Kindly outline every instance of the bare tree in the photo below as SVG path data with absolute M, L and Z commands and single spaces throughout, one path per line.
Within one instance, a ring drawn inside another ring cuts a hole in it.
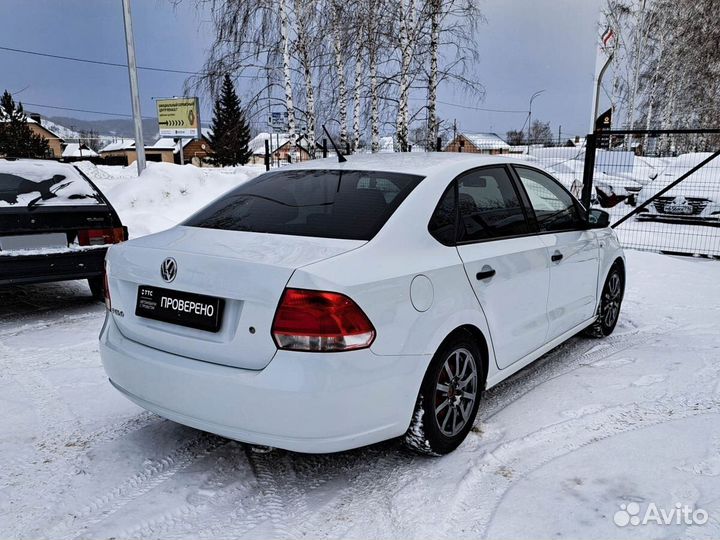
M 475 98 L 482 97 L 482 88 L 466 70 L 478 56 L 473 31 L 481 17 L 476 0 L 317 0 L 199 0 L 209 6 L 215 31 L 215 38 L 202 73 L 188 80 L 185 87 L 215 95 L 222 77 L 226 72 L 245 83 L 243 100 L 251 117 L 262 118 L 279 103 L 287 110 L 290 135 L 293 141 L 298 131 L 297 120 L 303 117 L 310 137 L 314 139 L 318 123 L 333 119 L 338 121 L 340 144 L 346 145 L 351 131 L 353 146 L 359 146 L 365 130 L 370 130 L 370 150 L 378 152 L 381 131 L 393 129 L 399 149 L 407 150 L 410 144 L 409 131 L 418 124 L 423 125 L 421 145 L 432 146 L 442 127 L 437 115 L 437 97 L 440 84 L 447 83 Z M 423 106 L 411 107 L 411 100 L 423 101 L 419 95 L 427 96 Z
M 348 139 L 347 132 L 347 112 L 348 96 L 346 78 L 346 44 L 343 38 L 347 30 L 343 27 L 346 20 L 345 4 L 339 0 L 330 0 L 330 8 L 331 12 L 330 21 L 330 27 L 333 44 L 334 57 L 338 91 L 337 100 L 339 110 L 340 136 L 340 145 L 344 147 L 347 143 Z
M 286 0 L 279 0 L 278 5 L 278 12 L 280 20 L 280 29 L 282 44 L 283 79 L 284 85 L 286 107 L 288 115 L 288 133 L 291 147 L 294 147 L 296 143 L 296 135 L 295 112 L 293 97 L 293 91 L 291 74 L 290 35 L 290 24 Z
M 294 0 L 297 24 L 297 43 L 296 47 L 302 71 L 305 91 L 305 97 L 306 107 L 305 116 L 307 128 L 307 132 L 310 142 L 308 149 L 311 159 L 315 157 L 316 117 L 314 84 L 313 75 L 314 67 L 311 55 L 311 30 L 314 25 L 316 0 Z

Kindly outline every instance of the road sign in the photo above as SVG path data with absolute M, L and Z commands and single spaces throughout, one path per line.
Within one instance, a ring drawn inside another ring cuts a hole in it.
M 164 137 L 193 138 L 200 138 L 200 128 L 199 107 L 197 98 L 173 98 L 171 99 L 160 99 L 156 100 L 159 129 L 160 135 Z
M 289 129 L 288 122 L 289 124 L 289 116 L 287 112 L 271 112 L 268 122 L 269 126 L 275 131 L 283 132 L 287 132 Z

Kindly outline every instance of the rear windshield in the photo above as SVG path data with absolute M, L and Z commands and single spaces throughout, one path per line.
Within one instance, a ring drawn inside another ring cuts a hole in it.
M 14 208 L 44 206 L 71 206 L 104 204 L 101 197 L 73 166 L 52 161 L 19 161 L 0 160 L 0 208 Z
M 267 173 L 238 187 L 188 219 L 183 225 L 217 229 L 345 239 L 369 240 L 376 234 L 406 197 L 424 177 L 406 174 L 368 171 L 315 170 L 287 170 Z

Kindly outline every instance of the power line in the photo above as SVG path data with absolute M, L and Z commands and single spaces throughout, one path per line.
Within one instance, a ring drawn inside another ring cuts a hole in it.
M 497 109 L 477 107 L 438 100 L 435 101 L 438 103 L 449 106 L 486 112 L 504 113 L 515 114 L 526 114 L 529 112 L 526 110 L 511 110 Z M 411 100 L 416 101 L 426 101 L 426 98 L 411 98 Z
M 121 63 L 103 61 L 53 54 L 1 46 L 0 50 L 29 55 L 76 62 L 105 66 L 127 68 L 127 64 Z M 138 69 L 148 71 L 189 75 L 203 75 L 205 72 L 198 72 L 165 68 L 152 67 L 146 66 L 138 66 Z M 255 76 L 247 75 L 238 75 L 239 78 L 256 78 Z
M 131 114 L 92 110 L 57 106 L 35 103 L 25 102 L 21 102 L 25 105 L 32 107 L 44 108 L 48 109 L 96 114 L 115 117 L 132 118 Z M 262 125 L 266 125 L 266 122 L 254 120 L 250 120 L 248 123 Z M 156 120 L 156 116 L 144 116 L 141 118 L 145 119 Z M 206 125 L 209 125 L 209 122 L 202 122 Z
M 90 110 L 74 108 L 56 106 L 41 104 L 36 103 L 24 102 L 24 105 L 43 108 L 86 113 L 119 117 L 125 117 L 132 118 L 132 115 L 129 114 Z M 150 119 L 155 119 L 155 117 L 149 116 L 143 116 L 143 118 Z

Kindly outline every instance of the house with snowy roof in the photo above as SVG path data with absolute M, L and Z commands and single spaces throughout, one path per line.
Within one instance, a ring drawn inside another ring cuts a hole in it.
M 151 145 L 145 145 L 145 155 L 147 161 L 181 164 L 181 153 L 184 165 L 191 163 L 200 165 L 212 152 L 208 139 L 204 134 L 201 138 L 185 139 L 161 138 Z M 134 139 L 119 139 L 108 144 L 99 151 L 100 156 L 109 160 L 124 160 L 128 166 L 138 159 Z
M 47 140 L 50 151 L 50 157 L 58 159 L 62 157 L 63 149 L 65 146 L 65 140 L 47 126 L 43 125 L 41 115 L 32 113 L 26 117 L 26 121 L 31 131 L 35 134 Z
M 306 161 L 310 159 L 310 147 L 311 143 L 305 134 L 299 135 L 294 146 L 290 142 L 289 134 L 285 133 L 273 133 L 261 132 L 248 143 L 249 150 L 253 153 L 249 164 L 263 164 L 265 155 L 265 141 L 268 141 L 269 148 L 273 161 L 287 162 L 289 156 L 292 162 L 302 161 Z M 315 150 L 319 150 L 317 144 Z
M 66 160 L 71 160 L 98 157 L 98 153 L 93 150 L 84 143 L 67 143 L 62 153 L 62 158 Z
M 445 152 L 463 152 L 485 154 L 503 154 L 510 153 L 511 149 L 510 145 L 497 134 L 489 133 L 458 133 L 450 143 L 445 148 Z

